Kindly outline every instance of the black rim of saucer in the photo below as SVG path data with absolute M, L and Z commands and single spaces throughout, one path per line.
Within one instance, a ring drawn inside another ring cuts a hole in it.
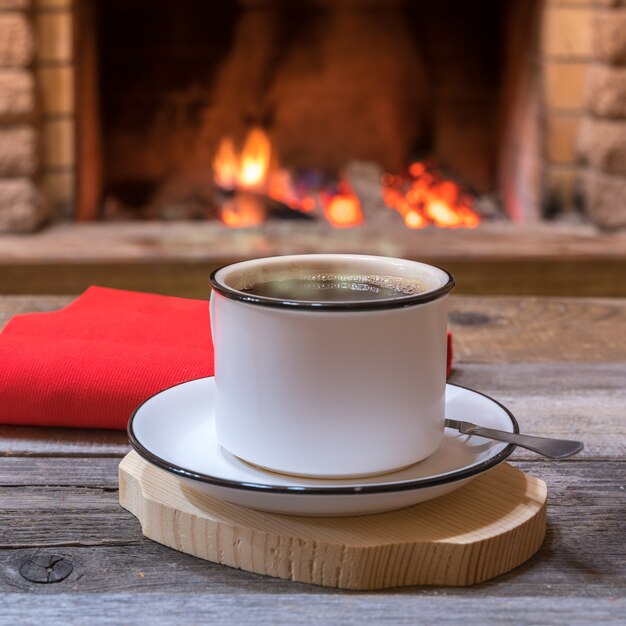
M 448 473 L 425 478 L 394 483 L 367 485 L 315 487 L 299 486 L 281 486 L 229 480 L 197 472 L 174 464 L 155 454 L 141 444 L 134 432 L 134 420 L 144 405 L 157 396 L 181 385 L 202 380 L 208 380 L 213 377 L 206 377 L 174 385 L 155 394 L 146 400 L 134 411 L 129 420 L 127 431 L 131 445 L 137 453 L 150 463 L 166 471 L 185 478 L 220 487 L 248 491 L 278 494 L 301 495 L 355 495 L 400 492 L 448 484 L 472 477 L 484 472 L 507 459 L 516 448 L 515 444 L 509 444 L 495 455 L 478 464 Z M 511 411 L 498 401 L 485 394 L 464 386 L 448 382 L 447 385 L 461 388 L 486 398 L 501 408 L 508 416 L 513 427 L 513 433 L 519 434 L 519 426 Z
M 442 271 L 447 277 L 447 282 L 436 289 L 420 294 L 389 299 L 358 302 L 316 302 L 296 300 L 286 300 L 264 296 L 257 296 L 233 289 L 217 281 L 216 276 L 219 271 L 234 264 L 228 264 L 218 268 L 209 275 L 209 282 L 213 290 L 230 299 L 250 304 L 267 307 L 287 309 L 301 311 L 346 311 L 350 312 L 372 310 L 380 310 L 409 307 L 430 302 L 442 298 L 451 292 L 455 285 L 454 277 L 446 270 L 438 266 L 428 263 L 432 267 Z

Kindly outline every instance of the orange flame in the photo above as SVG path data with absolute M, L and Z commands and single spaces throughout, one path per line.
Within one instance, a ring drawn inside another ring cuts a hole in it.
M 409 210 L 404 216 L 405 220 L 405 224 L 412 229 L 417 229 L 425 227 L 427 225 L 427 221 L 422 214 L 414 210 Z
M 363 220 L 363 216 L 359 200 L 352 192 L 346 192 L 331 197 L 327 202 L 325 208 L 325 214 L 328 220 L 333 226 L 341 228 L 351 227 L 360 224 Z
M 285 204 L 293 209 L 306 212 L 315 207 L 309 207 L 305 205 L 296 192 L 292 180 L 290 173 L 284 169 L 277 169 L 272 172 L 269 177 L 267 189 L 267 196 Z
M 258 128 L 252 128 L 247 136 L 241 154 L 237 154 L 232 139 L 228 138 L 222 139 L 213 162 L 214 178 L 217 185 L 221 188 L 231 190 L 237 187 L 250 190 L 262 190 L 266 183 L 271 157 L 271 145 L 269 139 L 264 131 Z
M 245 141 L 238 170 L 237 178 L 237 182 L 240 187 L 246 189 L 257 189 L 263 186 L 266 182 L 267 175 L 269 168 L 271 156 L 271 146 L 268 136 L 259 128 L 253 128 L 249 133 Z
M 214 179 L 217 185 L 223 189 L 231 190 L 235 188 L 236 184 L 239 166 L 239 160 L 235 150 L 233 142 L 230 138 L 222 138 L 213 162 Z
M 265 219 L 265 210 L 262 204 L 262 200 L 254 195 L 242 193 L 233 198 L 227 200 L 222 204 L 220 216 L 223 223 L 232 228 L 244 228 L 256 226 L 262 223 Z
M 383 198 L 388 207 L 396 209 L 403 217 L 408 228 L 421 228 L 431 223 L 441 227 L 455 228 L 460 227 L 473 228 L 479 225 L 480 218 L 470 207 L 470 200 L 462 195 L 459 186 L 451 180 L 442 180 L 430 172 L 423 163 L 413 163 L 409 168 L 409 180 L 386 173 L 382 178 L 383 190 Z

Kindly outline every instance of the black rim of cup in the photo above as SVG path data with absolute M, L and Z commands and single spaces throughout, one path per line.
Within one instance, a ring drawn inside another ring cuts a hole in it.
M 352 311 L 379 310 L 409 307 L 430 302 L 446 296 L 455 286 L 454 277 L 446 270 L 430 263 L 424 264 L 441 271 L 448 277 L 445 284 L 433 290 L 414 295 L 387 299 L 356 302 L 317 302 L 294 300 L 288 300 L 255 295 L 236 290 L 218 281 L 216 277 L 221 270 L 239 264 L 235 263 L 221 266 L 210 274 L 209 282 L 213 290 L 230 299 L 245 303 L 267 307 L 306 311 Z

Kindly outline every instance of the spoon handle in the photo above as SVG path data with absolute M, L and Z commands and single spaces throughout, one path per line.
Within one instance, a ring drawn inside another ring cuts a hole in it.
M 550 458 L 557 459 L 563 459 L 574 455 L 582 450 L 584 446 L 582 442 L 577 441 L 522 435 L 479 426 L 470 422 L 446 419 L 445 426 L 457 430 L 463 434 L 479 436 L 495 440 L 514 444 Z

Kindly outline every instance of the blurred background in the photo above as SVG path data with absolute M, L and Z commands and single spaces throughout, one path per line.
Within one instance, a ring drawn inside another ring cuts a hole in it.
M 373 253 L 419 259 L 445 266 L 456 274 L 460 293 L 624 296 L 626 283 L 626 2 L 617 0 L 217 0 L 0 0 L 0 293 L 78 293 L 91 284 L 193 296 L 206 296 L 208 271 L 232 260 L 277 254 L 320 251 Z

